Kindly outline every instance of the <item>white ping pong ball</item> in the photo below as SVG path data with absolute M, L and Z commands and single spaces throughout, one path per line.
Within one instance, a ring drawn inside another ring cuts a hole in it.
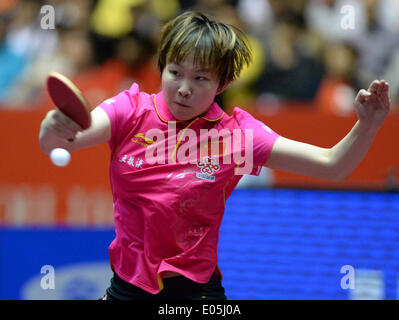
M 71 157 L 70 153 L 66 150 L 61 148 L 56 148 L 52 150 L 50 154 L 50 158 L 52 162 L 54 165 L 62 167 L 67 165 L 70 161 Z

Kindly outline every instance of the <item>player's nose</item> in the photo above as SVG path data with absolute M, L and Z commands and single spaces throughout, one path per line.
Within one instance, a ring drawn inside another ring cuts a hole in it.
M 178 94 L 182 97 L 186 98 L 191 96 L 192 94 L 192 90 L 189 86 L 189 85 L 184 83 L 179 87 L 178 92 Z

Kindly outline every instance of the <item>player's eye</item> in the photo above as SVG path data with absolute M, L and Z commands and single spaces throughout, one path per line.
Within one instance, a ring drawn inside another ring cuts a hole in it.
M 174 76 L 179 76 L 179 72 L 175 70 L 169 70 L 170 73 Z

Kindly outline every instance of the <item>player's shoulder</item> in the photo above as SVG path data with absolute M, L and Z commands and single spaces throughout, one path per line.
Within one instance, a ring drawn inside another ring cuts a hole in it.
M 148 93 L 140 90 L 140 87 L 138 83 L 134 82 L 133 82 L 130 87 L 130 88 L 121 92 L 121 94 L 122 94 L 138 107 L 146 106 L 150 100 L 151 95 Z
M 236 106 L 233 110 L 232 114 L 227 116 L 225 120 L 231 123 L 233 122 L 237 126 L 244 129 L 247 128 L 260 125 L 260 121 L 259 121 L 252 115 L 248 112 Z
M 260 120 L 256 118 L 250 113 L 238 107 L 235 107 L 231 116 L 226 116 L 225 123 L 224 127 L 237 128 L 241 129 L 243 132 L 248 129 L 255 132 L 257 136 L 261 136 L 265 133 L 270 135 L 274 135 L 276 134 L 270 127 Z
M 152 98 L 151 100 L 152 94 L 145 92 L 140 90 L 139 84 L 134 82 L 131 85 L 129 89 L 126 89 L 120 92 L 114 97 L 108 100 L 115 103 L 118 107 L 122 107 L 122 106 L 126 108 L 133 109 L 137 112 L 137 111 L 141 111 L 150 110 L 152 106 Z

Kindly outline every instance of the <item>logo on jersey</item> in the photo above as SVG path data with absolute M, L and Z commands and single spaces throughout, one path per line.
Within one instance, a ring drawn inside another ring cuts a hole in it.
M 140 158 L 136 158 L 133 156 L 129 156 L 125 154 L 122 158 L 118 159 L 120 160 L 118 161 L 126 164 L 133 168 L 140 169 L 142 169 L 142 166 L 144 162 L 144 160 Z
M 155 143 L 155 141 L 151 139 L 146 137 L 145 135 L 141 133 L 137 133 L 131 140 L 132 142 L 137 143 L 145 147 L 147 147 Z
M 215 176 L 213 176 L 214 173 L 220 170 L 220 166 L 213 157 L 206 157 L 196 162 L 196 164 L 199 169 L 200 167 L 200 173 L 196 174 L 197 178 L 213 182 L 215 181 Z

